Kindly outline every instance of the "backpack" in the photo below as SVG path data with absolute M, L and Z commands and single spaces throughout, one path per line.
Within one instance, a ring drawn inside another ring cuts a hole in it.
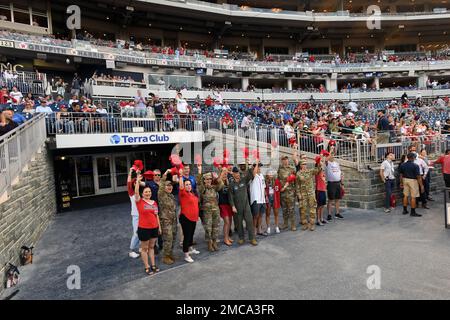
M 14 264 L 9 263 L 6 271 L 5 278 L 5 288 L 10 288 L 18 284 L 20 277 L 20 273 L 17 267 L 18 266 L 12 265 Z
M 20 262 L 22 266 L 33 263 L 33 251 L 32 251 L 34 247 L 32 246 L 33 247 L 22 246 L 21 249 L 20 258 Z

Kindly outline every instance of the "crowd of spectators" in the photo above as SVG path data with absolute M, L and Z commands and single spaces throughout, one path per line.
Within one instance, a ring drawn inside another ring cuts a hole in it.
M 450 56 L 445 52 L 428 55 L 423 52 L 419 52 L 388 54 L 386 51 L 378 51 L 374 53 L 347 53 L 342 57 L 338 54 L 334 54 L 316 55 L 312 54 L 300 55 L 284 55 L 266 54 L 259 56 L 254 52 L 244 52 L 234 51 L 225 56 L 230 60 L 255 61 L 263 61 L 268 63 L 288 61 L 300 63 L 319 63 L 338 65 L 357 63 L 388 62 L 399 62 L 408 61 L 412 62 L 423 61 L 449 60 Z M 77 40 L 88 41 L 91 45 L 106 47 L 124 52 L 141 56 L 147 53 L 173 57 L 178 58 L 182 56 L 187 56 L 209 58 L 215 58 L 216 56 L 214 52 L 205 48 L 199 49 L 189 49 L 183 46 L 176 47 L 168 46 L 160 46 L 138 42 L 122 40 L 107 40 L 96 38 L 86 31 L 77 34 Z M 54 35 L 34 35 L 23 33 L 0 30 L 0 38 L 58 46 L 67 47 L 73 47 L 71 40 L 58 35 L 59 39 Z

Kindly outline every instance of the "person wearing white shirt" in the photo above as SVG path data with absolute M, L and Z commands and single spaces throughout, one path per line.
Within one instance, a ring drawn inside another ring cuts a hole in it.
M 251 208 L 253 219 L 253 223 L 255 230 L 255 235 L 269 235 L 266 233 L 262 233 L 262 216 L 265 212 L 266 203 L 265 190 L 265 179 L 261 172 L 260 165 L 256 163 L 255 168 L 255 173 L 253 179 L 250 184 L 250 196 Z
M 241 122 L 241 130 L 242 128 L 245 132 L 246 131 L 250 128 L 251 120 L 251 115 L 248 115 L 244 117 Z
M 162 77 L 158 80 L 158 84 L 160 87 L 160 91 L 164 91 L 165 89 L 165 82 Z
M 10 97 L 14 100 L 11 102 L 15 105 L 20 105 L 23 98 L 22 92 L 18 91 L 17 87 L 14 86 L 12 89 L 12 91 L 10 93 Z
M 385 212 L 387 213 L 391 212 L 391 205 L 390 201 L 393 191 L 395 184 L 395 171 L 393 162 L 395 159 L 395 155 L 391 152 L 386 153 L 386 159 L 382 163 L 380 169 L 380 176 L 385 186 Z
M 358 107 L 357 103 L 353 102 L 355 101 L 350 101 L 348 104 L 348 108 L 354 113 L 358 112 L 359 110 L 358 111 Z
M 188 104 L 186 100 L 184 99 L 183 98 L 181 93 L 179 92 L 178 92 L 175 99 L 176 99 L 176 108 L 180 118 L 180 128 L 185 128 L 187 115 L 188 113 Z

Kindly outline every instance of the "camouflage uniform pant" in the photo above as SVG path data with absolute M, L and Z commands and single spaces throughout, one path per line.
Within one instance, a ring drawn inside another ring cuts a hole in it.
M 314 194 L 304 193 L 300 193 L 299 197 L 300 211 L 301 224 L 304 225 L 308 223 L 307 214 L 306 216 L 307 208 L 309 209 L 309 221 L 310 225 L 315 223 L 316 211 L 317 203 Z
M 283 216 L 283 222 L 284 226 L 288 226 L 288 220 L 293 228 L 295 225 L 295 210 L 294 212 L 295 204 L 295 196 L 294 192 L 283 192 L 285 193 L 281 193 L 281 197 L 280 197 Z
M 160 219 L 161 227 L 162 231 L 163 245 L 163 255 L 166 256 L 171 256 L 173 251 L 174 243 L 176 242 L 177 228 L 177 220 L 176 215 L 173 219 L 161 218 Z
M 219 234 L 220 212 L 218 207 L 216 208 L 205 209 L 204 212 L 203 226 L 205 231 L 205 240 L 207 241 L 212 240 L 216 241 L 219 235 Z

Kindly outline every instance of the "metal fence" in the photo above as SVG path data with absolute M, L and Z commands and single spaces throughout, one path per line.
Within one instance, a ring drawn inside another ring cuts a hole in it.
M 67 135 L 74 134 L 124 133 L 141 132 L 168 132 L 177 130 L 198 131 L 206 131 L 209 127 L 206 117 L 199 115 L 190 115 L 186 116 L 174 115 L 151 115 L 148 117 L 124 117 L 119 114 L 106 114 L 75 112 L 69 112 L 65 114 L 57 113 L 46 114 L 45 121 L 48 135 L 63 134 Z M 214 121 L 210 121 L 213 127 L 218 125 Z
M 0 76 L 0 86 L 4 86 L 11 90 L 15 86 L 24 96 L 28 93 L 32 93 L 34 95 L 42 95 L 46 94 L 47 86 L 46 75 L 41 73 L 25 72 L 21 72 L 11 77 L 5 77 L 4 75 Z
M 33 156 L 43 144 L 46 140 L 45 119 L 44 115 L 38 115 L 5 135 L 0 136 L 0 197 L 11 188 L 13 181 L 18 178 L 23 168 L 29 163 Z
M 329 151 L 333 145 L 334 157 L 360 170 L 383 161 L 387 151 L 393 152 L 397 159 L 408 152 L 409 148 L 414 145 L 418 151 L 425 149 L 429 155 L 437 155 L 443 153 L 450 145 L 450 135 L 441 134 L 432 136 L 402 137 L 384 143 L 376 136 L 369 139 L 358 138 L 354 135 L 342 135 L 334 133 L 330 135 L 320 134 L 313 134 L 307 131 L 295 130 L 288 134 L 282 127 L 251 124 L 248 128 L 232 127 L 223 127 L 222 118 L 203 114 L 180 115 L 166 114 L 149 114 L 144 117 L 136 117 L 131 113 L 129 118 L 125 113 L 100 114 L 77 113 L 55 114 L 47 114 L 45 120 L 48 135 L 63 134 L 87 134 L 110 133 L 168 132 L 177 130 L 196 131 L 218 130 L 225 134 L 233 135 L 237 137 L 297 150 L 311 155 L 320 154 L 323 149 Z

